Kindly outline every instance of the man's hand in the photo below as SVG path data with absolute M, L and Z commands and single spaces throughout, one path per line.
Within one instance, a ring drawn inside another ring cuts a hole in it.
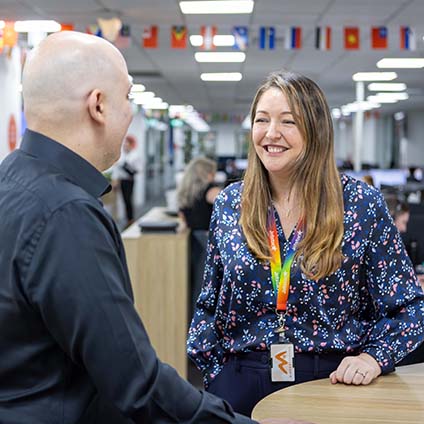
M 332 384 L 340 383 L 358 385 L 368 385 L 381 374 L 381 369 L 376 360 L 370 355 L 366 353 L 362 353 L 357 356 L 349 356 L 344 358 L 337 369 L 337 370 L 330 374 L 330 379 Z
M 260 421 L 260 424 L 314 424 L 310 422 L 296 420 L 283 418 L 269 418 L 271 419 L 267 419 Z

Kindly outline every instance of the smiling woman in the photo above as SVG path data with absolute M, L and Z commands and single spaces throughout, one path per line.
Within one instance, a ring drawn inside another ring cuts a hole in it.
M 422 341 L 424 330 L 424 301 L 413 268 L 379 190 L 338 173 L 334 160 L 332 119 L 324 95 L 315 83 L 302 75 L 280 71 L 270 75 L 258 90 L 251 107 L 251 139 L 248 164 L 244 181 L 230 185 L 217 196 L 211 220 L 203 287 L 198 299 L 188 338 L 188 352 L 203 374 L 207 390 L 228 400 L 235 410 L 248 415 L 259 400 L 270 393 L 290 385 L 327 377 L 333 383 L 367 385 L 380 375 L 394 370 L 395 365 Z

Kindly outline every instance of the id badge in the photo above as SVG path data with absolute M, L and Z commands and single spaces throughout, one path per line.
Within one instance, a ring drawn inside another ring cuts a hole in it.
M 272 344 L 270 347 L 270 352 L 272 365 L 271 370 L 271 378 L 272 382 L 291 382 L 295 381 L 294 351 L 294 347 L 292 343 L 279 343 L 277 344 Z

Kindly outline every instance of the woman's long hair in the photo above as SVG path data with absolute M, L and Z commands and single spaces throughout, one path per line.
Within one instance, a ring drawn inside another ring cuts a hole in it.
M 203 157 L 199 157 L 190 161 L 185 170 L 177 195 L 179 208 L 190 208 L 194 203 L 203 193 L 210 182 L 210 177 L 216 173 L 217 165 L 213 160 Z
M 322 90 L 311 80 L 299 74 L 283 71 L 270 74 L 257 91 L 251 107 L 251 124 L 253 128 L 258 101 L 264 92 L 273 87 L 280 89 L 286 97 L 304 142 L 303 152 L 295 164 L 290 183 L 292 187 L 296 185 L 301 213 L 305 223 L 304 237 L 297 247 L 296 256 L 300 261 L 301 270 L 310 279 L 320 279 L 334 272 L 340 267 L 342 259 L 341 246 L 344 231 L 343 218 L 343 199 L 341 183 L 334 157 L 333 136 L 333 127 L 329 109 Z M 267 212 L 271 197 L 268 174 L 258 156 L 251 139 L 249 148 L 248 165 L 244 179 L 240 222 L 249 247 L 255 256 L 261 260 L 270 260 L 270 253 L 267 236 Z

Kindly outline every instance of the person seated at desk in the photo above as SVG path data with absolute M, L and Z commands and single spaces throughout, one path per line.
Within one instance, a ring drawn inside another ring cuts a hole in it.
M 190 328 L 187 346 L 188 354 L 202 372 L 207 390 L 224 398 L 238 411 L 249 414 L 256 403 L 270 393 L 293 384 L 329 377 L 332 383 L 367 385 L 380 375 L 393 371 L 396 364 L 421 342 L 424 331 L 424 296 L 417 283 L 413 267 L 406 253 L 401 239 L 388 213 L 382 194 L 376 189 L 362 182 L 338 173 L 334 158 L 333 129 L 331 115 L 323 93 L 313 81 L 299 74 L 282 71 L 270 75 L 257 92 L 251 108 L 251 139 L 248 164 L 244 180 L 229 186 L 217 196 L 212 215 L 203 286 Z

